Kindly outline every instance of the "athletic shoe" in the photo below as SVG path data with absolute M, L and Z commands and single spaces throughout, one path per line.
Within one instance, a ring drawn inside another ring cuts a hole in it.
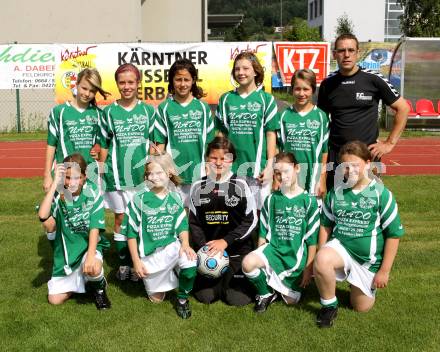
M 139 281 L 139 277 L 138 276 L 135 272 L 133 268 L 130 268 L 130 280 L 133 282 L 137 282 Z
M 317 316 L 316 321 L 317 325 L 321 328 L 328 328 L 332 327 L 334 319 L 335 320 L 337 316 L 338 307 L 322 307 L 318 313 Z
M 120 266 L 116 274 L 116 278 L 121 281 L 124 281 L 128 279 L 130 275 L 130 267 L 128 266 Z
M 95 304 L 97 309 L 100 310 L 105 310 L 111 308 L 111 303 L 107 296 L 106 291 L 103 289 L 98 290 L 94 291 Z
M 270 304 L 277 298 L 277 294 L 275 292 L 267 296 L 257 296 L 257 300 L 255 304 L 254 311 L 257 313 L 261 313 L 265 312 Z
M 177 299 L 176 305 L 176 309 L 177 315 L 183 319 L 187 319 L 191 317 L 191 309 L 189 305 L 189 301 L 187 300 L 183 303 L 182 303 L 178 300 Z

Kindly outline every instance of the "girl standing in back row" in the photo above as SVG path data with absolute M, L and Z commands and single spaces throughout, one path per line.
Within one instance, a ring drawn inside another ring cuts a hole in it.
M 295 99 L 295 103 L 281 114 L 280 121 L 281 150 L 293 153 L 299 164 L 301 164 L 301 172 L 299 176 L 299 184 L 310 194 L 321 198 L 326 192 L 326 178 L 327 146 L 329 131 L 329 121 L 326 113 L 313 104 L 312 99 L 313 95 L 316 90 L 316 77 L 313 71 L 309 69 L 302 69 L 295 72 L 292 78 L 291 85 L 292 93 Z
M 155 133 L 155 140 L 160 151 L 166 150 L 172 157 L 177 167 L 177 171 L 183 182 L 177 189 L 181 195 L 185 208 L 189 208 L 189 195 L 192 182 L 205 176 L 205 154 L 206 146 L 214 138 L 214 124 L 208 104 L 199 99 L 204 96 L 203 90 L 197 85 L 197 70 L 189 59 L 182 59 L 177 61 L 170 67 L 168 90 L 171 95 L 158 106 Z
M 101 162 L 105 162 L 103 185 L 105 206 L 115 212 L 114 233 L 114 239 L 120 260 L 117 276 L 119 280 L 126 280 L 130 276 L 133 281 L 137 281 L 137 277 L 130 268 L 131 262 L 128 251 L 127 239 L 121 226 L 125 211 L 128 203 L 132 198 L 136 191 L 137 186 L 143 184 L 143 177 L 146 158 L 149 153 L 150 143 L 153 131 L 155 114 L 153 106 L 145 104 L 137 98 L 138 88 L 140 81 L 140 72 L 133 64 L 123 64 L 115 71 L 115 79 L 121 98 L 105 108 L 103 116 L 100 121 L 101 133 Z
M 264 72 L 263 68 L 255 55 L 249 52 L 242 52 L 235 58 L 231 74 L 238 86 L 235 90 L 225 93 L 220 98 L 216 114 L 216 124 L 221 133 L 227 136 L 236 149 L 237 155 L 232 171 L 240 176 L 246 176 L 259 210 L 265 199 L 270 193 L 272 181 L 272 160 L 276 152 L 276 130 L 279 129 L 277 117 L 277 105 L 273 96 L 263 91 Z

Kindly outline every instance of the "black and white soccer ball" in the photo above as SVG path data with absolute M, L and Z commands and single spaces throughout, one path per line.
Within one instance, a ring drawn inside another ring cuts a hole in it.
M 211 278 L 219 278 L 228 270 L 229 266 L 229 257 L 226 251 L 223 251 L 223 253 L 218 253 L 214 256 L 208 256 L 208 247 L 209 246 L 205 245 L 198 250 L 197 255 L 197 269 L 200 274 L 206 277 Z

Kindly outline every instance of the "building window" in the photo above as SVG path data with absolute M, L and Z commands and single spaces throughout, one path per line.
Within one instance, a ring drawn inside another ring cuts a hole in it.
M 309 5 L 309 19 L 312 20 L 313 18 L 313 3 L 312 1 Z
M 314 16 L 315 18 L 318 17 L 318 0 L 314 0 Z
M 319 0 L 319 15 L 322 16 L 323 12 L 323 0 Z

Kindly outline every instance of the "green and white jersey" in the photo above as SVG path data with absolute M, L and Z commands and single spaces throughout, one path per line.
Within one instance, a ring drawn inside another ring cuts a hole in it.
M 404 233 L 403 227 L 401 223 L 396 202 L 392 194 L 382 183 L 372 180 L 368 186 L 360 192 L 338 187 L 328 193 L 322 207 L 321 222 L 324 227 L 333 227 L 331 238 L 336 238 L 356 261 L 374 273 L 378 271 L 381 265 L 384 252 L 385 239 L 390 238 L 401 237 Z
M 84 158 L 88 164 L 95 161 L 90 155 L 90 150 L 96 142 L 98 133 L 98 121 L 102 113 L 101 110 L 93 105 L 89 105 L 83 112 L 79 111 L 68 102 L 53 108 L 49 116 L 48 123 L 48 131 L 47 144 L 56 148 L 55 153 L 55 159 L 57 163 L 61 163 L 65 157 L 76 152 L 80 153 Z
M 260 216 L 260 231 L 259 236 L 265 239 L 268 244 L 264 248 L 263 253 L 267 259 L 271 268 L 275 271 L 282 282 L 288 287 L 296 291 L 302 290 L 299 286 L 299 281 L 307 262 L 308 250 L 308 246 L 316 245 L 319 230 L 320 220 L 318 205 L 316 199 L 305 192 L 290 199 L 280 191 L 274 191 L 266 200 Z
M 187 216 L 180 197 L 177 192 L 169 192 L 165 198 L 161 199 L 152 191 L 144 190 L 137 193 L 130 202 L 127 208 L 124 218 L 122 228 L 125 228 L 125 235 L 129 238 L 137 238 L 138 250 L 140 257 L 148 256 L 154 252 L 157 248 L 165 246 L 175 241 L 181 233 L 188 230 L 188 223 Z
M 273 96 L 263 91 L 261 87 L 256 90 L 246 97 L 241 97 L 237 91 L 231 91 L 223 94 L 220 98 L 216 113 L 216 124 L 218 129 L 230 139 L 236 149 L 237 157 L 233 165 L 232 171 L 240 176 L 248 176 L 256 178 L 266 166 L 267 160 L 267 150 L 266 131 L 275 131 L 279 129 L 279 122 L 276 117 L 277 113 L 277 105 Z
M 214 137 L 214 124 L 208 104 L 200 100 L 195 98 L 187 105 L 183 106 L 171 97 L 162 102 L 158 107 L 155 125 L 154 139 L 156 143 L 166 144 L 166 150 L 172 157 L 178 169 L 179 176 L 183 179 L 183 184 L 190 184 L 194 181 L 199 179 L 205 175 L 205 155 L 207 144 L 211 142 Z
M 75 197 L 72 200 L 62 199 L 58 193 L 52 204 L 51 213 L 56 222 L 56 236 L 54 242 L 54 260 L 52 277 L 64 277 L 81 265 L 82 256 L 86 253 L 89 243 L 89 233 L 91 229 L 105 230 L 105 223 L 103 199 L 96 185 L 88 181 L 84 185 L 82 191 L 79 196 Z M 97 248 L 101 253 L 103 249 L 108 248 L 110 244 L 106 238 L 101 236 Z
M 315 106 L 312 110 L 305 115 L 298 113 L 293 106 L 284 111 L 280 117 L 280 128 L 281 150 L 287 152 L 292 152 L 297 160 L 301 165 L 299 184 L 311 194 L 315 194 L 315 188 L 320 179 L 322 164 L 322 154 L 328 152 L 329 121 L 327 115 L 321 110 Z
M 105 185 L 103 186 L 105 191 L 109 191 L 122 190 L 135 187 L 143 183 L 144 177 L 144 169 L 147 157 L 149 153 L 150 142 L 153 135 L 155 114 L 154 107 L 138 100 L 136 105 L 129 111 L 115 102 L 105 108 L 103 116 L 100 120 L 100 128 L 101 134 L 100 143 L 103 148 L 108 149 L 108 155 L 105 163 L 106 167 L 104 177 Z

